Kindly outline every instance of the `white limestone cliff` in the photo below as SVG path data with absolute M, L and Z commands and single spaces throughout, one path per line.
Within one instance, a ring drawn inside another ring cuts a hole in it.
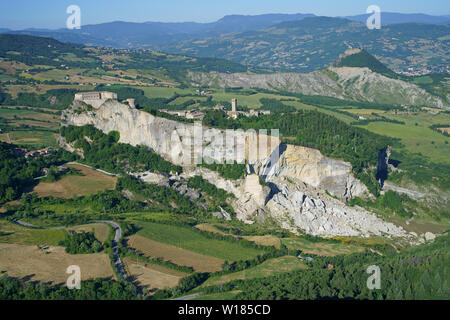
M 191 165 L 185 166 L 185 158 L 192 156 L 192 148 L 187 146 L 195 130 L 194 126 L 152 116 L 152 115 L 116 101 L 109 101 L 93 111 L 73 112 L 80 106 L 75 103 L 73 108 L 65 111 L 62 116 L 65 125 L 83 126 L 89 124 L 106 133 L 113 131 L 120 131 L 120 142 L 147 146 L 174 164 L 183 165 L 184 171 L 178 179 L 187 179 L 196 175 L 200 175 L 218 188 L 225 190 L 236 197 L 231 203 L 239 220 L 249 224 L 262 221 L 269 218 L 284 228 L 295 233 L 302 232 L 323 237 L 344 236 L 368 236 L 372 235 L 392 237 L 410 237 L 402 228 L 386 222 L 361 208 L 350 208 L 342 201 L 353 197 L 365 195 L 367 188 L 358 180 L 353 177 L 350 164 L 343 161 L 331 159 L 324 156 L 317 150 L 296 146 L 284 145 L 275 139 L 275 147 L 271 146 L 263 156 L 259 158 L 250 150 L 251 146 L 264 144 L 265 139 L 253 133 L 244 135 L 245 145 L 245 159 L 249 162 L 247 178 L 233 181 L 222 178 L 217 172 Z M 208 154 L 213 158 L 229 156 L 235 152 L 236 144 L 225 147 L 222 139 L 204 142 L 202 146 L 210 150 Z M 223 131 L 205 128 L 201 130 L 211 130 L 215 136 L 223 136 Z M 143 179 L 151 183 L 155 177 L 151 175 Z M 270 187 L 260 184 L 260 176 Z M 242 133 L 234 133 L 235 138 L 242 138 Z M 272 156 L 279 150 L 281 154 L 279 158 Z M 333 199 L 327 192 L 336 197 L 342 200 Z

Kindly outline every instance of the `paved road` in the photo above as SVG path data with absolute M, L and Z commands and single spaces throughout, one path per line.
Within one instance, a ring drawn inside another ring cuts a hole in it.
M 180 297 L 181 298 L 171 299 L 174 301 L 185 301 L 194 299 L 203 295 L 203 293 L 196 293 L 198 294 L 193 294 L 188 296 Z
M 118 174 L 111 173 L 88 165 L 76 162 L 69 162 L 61 166 L 73 165 L 77 165 L 85 167 L 103 173 L 107 175 L 116 177 L 120 177 L 120 175 Z
M 122 231 L 121 227 L 117 224 L 113 222 L 107 221 L 98 221 L 94 223 L 97 223 L 106 224 L 112 227 L 113 227 L 116 232 L 115 237 L 112 244 L 114 263 L 118 271 L 123 278 L 128 281 L 128 278 L 123 264 L 120 258 L 119 252 L 118 249 L 118 244 L 122 236 Z
M 120 258 L 118 248 L 118 244 L 122 236 L 122 231 L 121 227 L 117 224 L 113 222 L 107 221 L 96 221 L 95 223 L 102 224 L 106 224 L 114 228 L 115 232 L 115 237 L 112 244 L 114 263 L 118 271 L 125 281 L 129 281 L 123 264 Z M 49 230 L 63 230 L 67 227 L 42 227 L 36 226 L 13 218 L 12 222 L 25 227 L 35 228 Z
M 120 175 L 118 174 L 111 173 L 91 166 L 76 162 L 69 162 L 59 166 L 59 168 L 64 167 L 68 165 L 77 165 L 85 167 L 99 172 L 110 176 L 116 177 L 120 177 Z M 35 178 L 33 179 L 35 180 L 40 180 L 47 177 L 47 175 Z
M 46 228 L 37 226 L 20 221 L 21 220 L 12 219 L 12 223 L 13 222 L 17 224 L 25 227 L 41 229 L 52 230 L 63 230 L 67 228 L 63 227 L 48 227 Z

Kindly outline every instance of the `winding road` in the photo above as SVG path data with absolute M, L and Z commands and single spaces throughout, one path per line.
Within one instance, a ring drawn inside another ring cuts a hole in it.
M 125 268 L 120 258 L 119 252 L 118 249 L 118 244 L 122 236 L 122 231 L 121 227 L 117 224 L 113 222 L 107 221 L 97 221 L 94 223 L 106 224 L 114 228 L 115 232 L 116 231 L 114 240 L 113 240 L 112 244 L 114 263 L 116 267 L 117 270 L 123 278 L 124 280 L 128 281 L 128 278 L 126 273 Z
M 120 258 L 118 248 L 118 244 L 122 236 L 122 231 L 121 227 L 117 223 L 108 221 L 96 221 L 89 224 L 105 224 L 111 227 L 115 230 L 115 236 L 112 243 L 113 255 L 113 261 L 117 271 L 124 280 L 129 281 L 126 273 L 125 268 Z M 42 227 L 36 226 L 13 218 L 12 222 L 25 227 L 41 229 L 48 230 L 63 230 L 67 227 Z
M 58 166 L 58 168 L 62 168 L 67 166 L 70 165 L 77 165 L 94 170 L 109 176 L 116 177 L 120 177 L 120 175 L 118 174 L 111 173 L 88 165 L 76 162 L 69 162 L 62 165 Z M 43 175 L 45 176 L 42 176 L 34 178 L 34 180 L 39 180 L 43 179 L 47 177 L 47 175 Z
M 194 294 L 186 296 L 173 299 L 171 300 L 176 301 L 185 301 L 192 300 L 199 297 L 203 295 L 203 293 L 197 293 L 195 294 Z

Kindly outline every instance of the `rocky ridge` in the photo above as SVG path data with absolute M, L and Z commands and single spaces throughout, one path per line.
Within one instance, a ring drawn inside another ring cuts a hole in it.
M 196 175 L 200 175 L 209 182 L 235 196 L 235 200 L 230 200 L 239 220 L 249 223 L 262 222 L 269 218 L 284 228 L 296 234 L 303 232 L 324 237 L 343 236 L 366 236 L 375 235 L 391 237 L 411 237 L 403 229 L 380 219 L 360 208 L 348 208 L 343 200 L 362 195 L 368 190 L 351 174 L 351 165 L 339 160 L 329 159 L 316 150 L 290 145 L 285 146 L 279 143 L 273 148 L 269 148 L 265 156 L 260 159 L 246 149 L 245 158 L 248 162 L 247 175 L 245 179 L 235 181 L 224 179 L 216 172 L 192 165 L 184 166 L 184 172 L 175 178 L 183 180 Z M 80 107 L 75 101 L 73 108 L 65 111 L 62 116 L 64 125 L 84 126 L 90 124 L 106 133 L 113 131 L 120 131 L 120 142 L 147 146 L 173 163 L 183 165 L 183 157 L 187 154 L 191 155 L 192 149 L 186 149 L 186 142 L 192 137 L 194 126 L 156 117 L 116 101 L 109 101 L 93 111 L 73 112 Z M 208 141 L 208 145 L 215 156 L 223 156 L 235 152 L 236 145 L 225 147 L 218 142 Z M 140 177 L 148 183 L 166 184 L 168 177 L 155 174 L 147 174 Z M 245 137 L 247 144 L 259 144 L 262 138 L 254 134 Z M 276 151 L 282 153 L 276 162 L 272 157 Z M 215 134 L 224 134 L 220 130 L 212 129 Z M 180 183 L 180 192 L 191 192 L 182 188 Z M 325 191 L 341 199 L 334 199 Z M 265 181 L 264 186 L 260 182 L 260 178 Z
M 201 72 L 189 72 L 188 76 L 192 85 L 225 88 L 241 87 L 246 89 L 253 88 L 288 91 L 308 95 L 316 95 L 327 96 L 346 100 L 367 101 L 383 104 L 414 105 L 418 106 L 425 105 L 430 105 L 441 108 L 450 108 L 438 97 L 432 95 L 417 85 L 400 80 L 390 78 L 372 71 L 368 68 L 348 67 L 329 67 L 322 70 L 309 73 L 278 73 L 262 74 L 234 73 L 230 74 L 214 72 L 207 73 Z

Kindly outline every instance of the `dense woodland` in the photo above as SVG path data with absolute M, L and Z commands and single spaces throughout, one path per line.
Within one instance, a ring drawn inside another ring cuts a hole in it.
M 343 58 L 338 61 L 335 65 L 337 67 L 368 67 L 372 71 L 390 77 L 396 77 L 396 73 L 392 71 L 366 51 L 362 50 L 360 53 L 354 54 Z
M 284 104 L 282 101 L 275 99 L 262 98 L 260 100 L 262 107 L 261 105 L 261 110 L 267 110 L 272 112 L 270 113 L 285 112 L 292 112 L 297 111 L 295 107 Z
M 268 116 L 252 117 L 248 118 L 242 116 L 235 120 L 228 118 L 225 113 L 218 111 L 211 111 L 204 117 L 203 125 L 222 128 L 245 129 L 243 130 L 264 128 L 268 130 L 279 129 L 282 137 L 295 137 L 295 140 L 290 140 L 290 143 L 296 144 L 318 149 L 327 156 L 339 158 L 352 163 L 356 170 L 360 170 L 369 166 L 377 164 L 379 152 L 394 142 L 390 138 L 375 134 L 363 129 L 353 127 L 331 116 L 315 111 L 303 111 L 301 110 L 294 113 L 284 114 L 277 117 Z
M 208 199 L 210 203 L 210 206 L 213 211 L 220 212 L 220 208 L 225 209 L 227 212 L 232 213 L 234 212 L 233 208 L 228 204 L 227 200 L 234 197 L 234 195 L 227 193 L 224 189 L 219 189 L 214 185 L 205 180 L 201 176 L 197 176 L 188 180 L 187 187 L 198 190 L 208 195 Z
M 229 164 L 225 163 L 223 164 L 219 164 L 215 163 L 209 164 L 204 160 L 201 165 L 201 166 L 219 173 L 219 175 L 227 179 L 236 180 L 241 179 L 245 177 L 246 164 L 245 163 L 241 164 L 239 163 Z
M 433 299 L 448 299 L 450 295 L 449 285 L 450 273 L 450 253 L 448 249 L 450 239 L 447 235 L 437 239 L 434 243 L 412 248 L 400 254 L 394 253 L 383 256 L 368 252 L 334 257 L 316 257 L 307 270 L 301 270 L 260 279 L 244 280 L 233 281 L 219 287 L 208 287 L 206 292 L 216 292 L 236 290 L 243 291 L 234 298 L 240 300 L 279 300 L 326 299 L 374 300 Z M 371 290 L 367 289 L 367 280 L 370 275 L 366 271 L 371 264 L 380 267 L 381 273 L 381 289 Z M 333 266 L 332 271 L 327 267 Z
M 1 142 L 0 143 L 0 204 L 20 198 L 25 189 L 35 184 L 34 178 L 39 177 L 43 168 L 47 168 L 53 165 L 58 165 L 74 159 L 74 156 L 62 150 L 60 150 L 53 154 L 44 157 L 40 157 L 33 159 L 28 159 L 16 156 L 13 150 L 16 146 Z
M 119 190 L 128 190 L 138 195 L 144 196 L 151 203 L 147 204 L 154 211 L 157 209 L 163 211 L 169 211 L 184 214 L 200 214 L 204 211 L 193 203 L 185 196 L 183 196 L 173 189 L 169 187 L 160 186 L 151 184 L 147 184 L 136 178 L 129 176 L 127 176 L 119 179 L 116 188 Z
M 84 46 L 75 44 L 65 43 L 49 38 L 38 37 L 23 35 L 0 34 L 0 56 L 9 59 L 29 65 L 45 65 L 59 67 L 63 61 L 66 66 L 77 67 L 86 67 L 93 68 L 101 66 L 101 60 L 90 55 L 88 51 L 84 50 Z M 58 59 L 65 55 L 72 55 L 79 59 L 67 59 L 62 61 Z
M 99 279 L 88 281 L 83 281 L 80 290 L 70 290 L 64 286 L 51 286 L 41 283 L 36 284 L 23 282 L 18 279 L 8 277 L 4 275 L 0 277 L 0 300 L 141 300 L 142 298 L 137 292 L 134 286 L 125 282 L 120 282 L 109 279 Z
M 96 253 L 100 252 L 103 248 L 102 244 L 97 240 L 92 232 L 68 232 L 65 239 L 58 244 L 65 247 L 66 252 L 70 254 L 85 254 Z

